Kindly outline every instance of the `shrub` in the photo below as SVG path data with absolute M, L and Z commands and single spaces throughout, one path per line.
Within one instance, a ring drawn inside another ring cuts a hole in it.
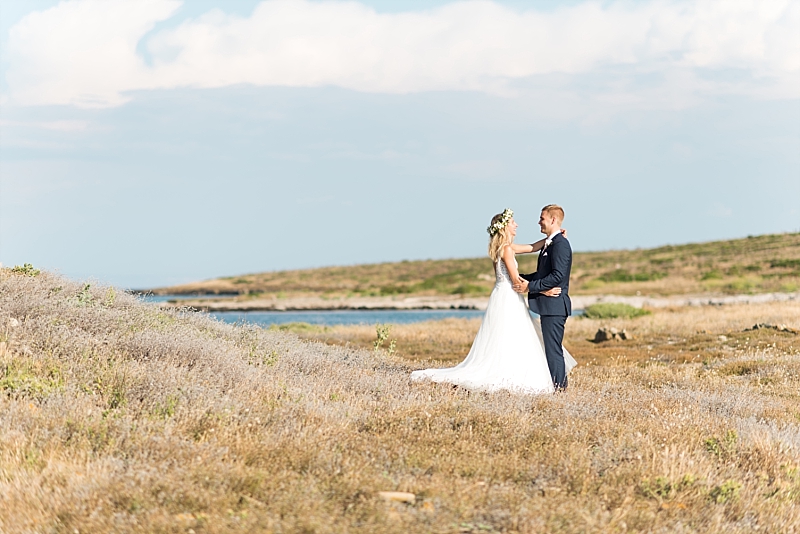
M 673 490 L 673 486 L 667 478 L 663 477 L 656 477 L 653 481 L 646 479 L 641 483 L 640 488 L 641 491 L 644 496 L 654 498 L 669 498 Z
M 305 322 L 290 322 L 292 323 L 274 324 L 270 325 L 269 330 L 288 331 L 288 332 L 301 333 L 315 332 L 327 329 L 323 326 L 315 325 Z
M 16 266 L 11 269 L 12 272 L 16 274 L 20 274 L 34 277 L 40 274 L 40 270 L 36 269 L 30 263 L 26 263 L 21 266 Z
M 733 362 L 720 367 L 719 372 L 724 375 L 731 376 L 743 376 L 757 372 L 759 368 L 758 362 L 750 361 L 746 362 Z
M 599 303 L 587 307 L 583 316 L 592 319 L 630 318 L 651 314 L 649 311 L 622 303 Z
M 405 285 L 388 285 L 380 288 L 380 293 L 385 295 L 406 294 L 412 292 L 412 287 Z
M 483 287 L 471 284 L 462 284 L 451 290 L 451 294 L 463 295 L 470 294 L 485 294 L 489 292 L 488 288 Z
M 705 281 L 706 280 L 716 280 L 724 278 L 722 274 L 718 269 L 714 269 L 705 273 L 701 276 L 701 280 Z
M 727 480 L 722 484 L 713 488 L 709 493 L 709 498 L 716 503 L 720 504 L 737 499 L 741 485 L 739 482 L 732 480 Z
M 781 259 L 779 260 L 774 260 L 770 261 L 770 268 L 800 268 L 800 259 Z
M 665 277 L 666 273 L 654 272 L 646 272 L 632 273 L 624 269 L 615 269 L 600 276 L 599 279 L 605 282 L 634 282 L 655 281 Z
M 740 278 L 726 284 L 724 289 L 729 292 L 739 293 L 746 292 L 751 292 L 757 285 L 755 281 L 750 279 Z
M 392 326 L 388 324 L 376 324 L 376 339 L 373 343 L 373 345 L 375 352 L 379 352 L 384 343 L 388 340 Z M 396 341 L 391 339 L 387 350 L 390 355 L 394 353 L 396 349 Z
M 738 436 L 734 430 L 729 430 L 723 438 L 721 438 L 714 436 L 705 440 L 706 450 L 713 455 L 721 459 L 728 458 L 736 452 L 736 447 Z

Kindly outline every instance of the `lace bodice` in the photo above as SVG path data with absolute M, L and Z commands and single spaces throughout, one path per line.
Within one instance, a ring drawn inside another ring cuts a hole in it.
M 510 275 L 506 265 L 502 258 L 497 260 L 495 272 L 496 272 L 496 286 L 499 285 L 506 284 L 511 285 Z M 514 262 L 517 267 L 519 266 L 515 258 Z

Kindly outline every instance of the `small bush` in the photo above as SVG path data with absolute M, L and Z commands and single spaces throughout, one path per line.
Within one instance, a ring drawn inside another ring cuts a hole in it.
M 270 325 L 269 330 L 286 331 L 296 333 L 305 333 L 321 331 L 326 329 L 324 326 L 316 325 L 304 322 L 290 322 L 292 323 L 274 324 Z
M 621 303 L 599 303 L 587 307 L 583 316 L 592 319 L 630 318 L 646 315 L 648 315 L 652 312 Z
M 743 376 L 757 372 L 759 368 L 758 362 L 750 361 L 746 362 L 733 362 L 720 367 L 719 372 L 724 375 L 731 376 Z
M 20 274 L 34 277 L 40 274 L 40 270 L 36 269 L 30 263 L 26 263 L 21 266 L 16 266 L 11 269 L 12 272 L 16 274 Z
M 738 497 L 741 484 L 733 480 L 727 480 L 722 484 L 713 488 L 709 493 L 709 498 L 716 503 L 721 504 L 731 501 L 736 500 Z
M 800 268 L 800 259 L 782 259 L 770 261 L 770 268 Z
M 64 383 L 61 370 L 54 365 L 47 366 L 27 364 L 17 360 L 13 360 L 0 369 L 0 392 L 17 396 L 38 398 L 63 389 Z
M 616 269 L 600 276 L 599 279 L 605 282 L 636 282 L 655 281 L 664 278 L 667 274 L 658 272 L 644 272 L 632 273 L 624 269 Z
M 391 325 L 381 324 L 376 324 L 376 339 L 373 343 L 373 347 L 376 352 L 380 350 L 383 344 L 383 343 L 387 341 L 391 330 Z
M 400 285 L 388 285 L 380 288 L 380 293 L 384 295 L 406 294 L 411 292 L 414 290 L 410 286 Z
M 736 445 L 738 437 L 737 433 L 733 430 L 729 430 L 723 438 L 715 436 L 705 440 L 706 450 L 713 455 L 721 459 L 727 458 L 733 455 L 736 451 Z
M 640 490 L 644 496 L 654 498 L 669 498 L 673 490 L 673 486 L 667 478 L 663 477 L 657 477 L 653 480 L 646 479 L 641 483 Z
M 705 281 L 706 280 L 718 280 L 723 278 L 723 274 L 717 268 L 712 270 L 705 273 L 701 276 L 701 280 Z
M 451 294 L 461 295 L 470 294 L 485 294 L 489 292 L 487 288 L 479 286 L 472 284 L 462 284 L 451 290 Z
M 757 285 L 755 281 L 750 279 L 740 278 L 728 283 L 725 287 L 726 291 L 738 293 L 749 292 L 753 291 Z

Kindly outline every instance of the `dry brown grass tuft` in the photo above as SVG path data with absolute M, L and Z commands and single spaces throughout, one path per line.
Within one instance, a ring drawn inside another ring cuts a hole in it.
M 161 310 L 105 287 L 86 287 L 45 273 L 35 277 L 16 275 L 0 270 L 0 532 L 11 532 L 584 532 L 797 532 L 800 521 L 800 356 L 797 335 L 772 331 L 741 332 L 756 322 L 780 322 L 799 328 L 796 305 L 656 311 L 652 316 L 609 323 L 635 333 L 635 341 L 595 345 L 585 341 L 599 322 L 571 320 L 568 344 L 583 365 L 574 372 L 568 393 L 539 397 L 471 393 L 430 385 L 409 385 L 408 373 L 426 364 L 359 349 L 303 341 L 289 333 L 220 324 L 200 315 Z M 418 496 L 414 504 L 385 502 L 379 491 L 407 491 Z M 469 324 L 452 339 L 456 348 L 468 336 Z

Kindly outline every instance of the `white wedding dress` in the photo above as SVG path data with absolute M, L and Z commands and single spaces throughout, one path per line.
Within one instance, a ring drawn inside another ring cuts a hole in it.
M 457 366 L 450 368 L 418 370 L 411 373 L 411 381 L 430 380 L 434 382 L 449 383 L 473 390 L 485 391 L 508 390 L 519 393 L 552 393 L 554 388 L 546 359 L 540 324 L 529 313 L 526 295 L 517 294 L 513 289 L 505 262 L 501 258 L 496 264 L 496 284 L 491 294 L 483 320 L 467 357 Z M 564 348 L 566 372 L 570 371 L 577 363 Z

